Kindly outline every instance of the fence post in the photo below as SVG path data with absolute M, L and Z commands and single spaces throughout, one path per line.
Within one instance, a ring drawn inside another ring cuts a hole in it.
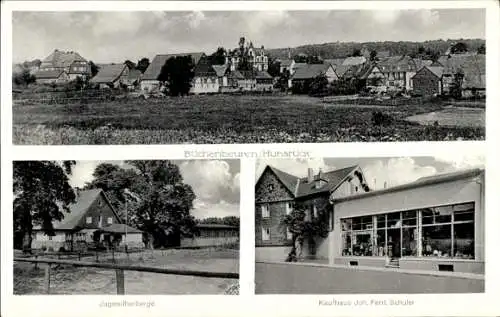
M 35 269 L 38 269 L 38 264 L 39 263 L 35 262 Z M 39 258 L 38 257 L 37 253 L 35 256 L 35 259 Z
M 79 251 L 78 254 L 78 261 L 81 261 L 81 251 Z
M 45 273 L 44 286 L 46 293 L 46 294 L 50 294 L 50 275 L 51 265 L 52 264 L 48 263 L 45 268 Z
M 116 269 L 115 271 L 116 275 L 117 291 L 117 295 L 123 295 L 125 294 L 124 277 L 124 271 L 121 269 Z

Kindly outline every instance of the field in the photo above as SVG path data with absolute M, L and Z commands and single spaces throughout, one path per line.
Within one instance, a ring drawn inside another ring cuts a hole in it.
M 407 117 L 444 110 L 448 104 L 441 101 L 421 100 L 394 100 L 377 102 L 349 100 L 328 100 L 303 96 L 251 96 L 216 95 L 212 96 L 195 96 L 141 100 L 137 99 L 124 99 L 99 103 L 84 103 L 60 105 L 36 104 L 13 105 L 13 143 L 37 145 L 50 144 L 200 144 L 257 143 L 334 142 L 371 141 L 471 140 L 480 140 L 485 138 L 485 127 L 451 120 L 442 123 L 427 125 L 408 121 Z M 380 111 L 393 118 L 389 126 L 375 126 L 372 122 L 373 111 Z M 484 117 L 484 108 L 477 111 L 477 115 Z
M 124 264 L 180 269 L 219 272 L 239 272 L 239 252 L 235 250 L 198 249 L 200 250 L 186 250 L 146 251 L 142 253 L 129 255 L 128 259 L 123 256 L 115 263 Z M 223 294 L 228 287 L 239 281 L 232 279 L 211 278 L 169 275 L 143 272 L 125 271 L 125 294 L 137 294 L 148 295 L 161 294 Z M 112 270 L 64 266 L 52 269 L 50 289 L 51 294 L 116 294 L 116 287 L 115 272 Z M 14 294 L 23 295 L 43 294 L 44 272 L 42 264 L 37 270 L 32 263 L 14 262 Z M 81 259 L 85 261 L 92 261 L 92 259 Z M 112 262 L 109 259 L 102 262 Z

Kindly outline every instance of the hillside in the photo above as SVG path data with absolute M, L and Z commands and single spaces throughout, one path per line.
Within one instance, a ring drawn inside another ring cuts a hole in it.
M 486 43 L 484 39 L 461 39 L 457 40 L 436 40 L 421 42 L 402 41 L 396 42 L 392 41 L 359 43 L 353 42 L 341 42 L 318 44 L 300 46 L 291 49 L 293 56 L 299 54 L 318 55 L 324 58 L 344 58 L 351 55 L 355 49 L 375 50 L 378 52 L 387 51 L 392 55 L 396 55 L 411 54 L 417 51 L 419 46 L 422 46 L 426 49 L 439 52 L 442 54 L 454 43 L 459 42 L 464 42 L 468 47 L 470 51 L 476 51 L 479 46 Z M 267 49 L 267 51 L 272 58 L 288 58 L 288 48 Z

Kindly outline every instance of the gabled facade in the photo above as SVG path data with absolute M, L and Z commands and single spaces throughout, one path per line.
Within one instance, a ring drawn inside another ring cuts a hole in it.
M 300 178 L 267 165 L 255 186 L 255 232 L 257 252 L 260 258 L 276 257 L 276 260 L 283 261 L 290 250 L 290 246 L 292 242 L 292 235 L 282 223 L 284 217 L 293 211 L 295 207 L 299 205 L 307 210 L 305 220 L 311 220 L 325 213 L 328 219 L 323 220 L 331 223 L 330 202 L 331 197 L 343 197 L 363 193 L 369 189 L 365 182 L 361 169 L 357 166 L 326 172 L 319 171 L 315 176 L 312 169 L 308 169 L 308 176 Z M 302 253 L 303 257 L 328 258 L 328 239 L 317 236 L 313 241 L 305 241 Z
M 73 51 L 62 51 L 57 49 L 43 60 L 38 71 L 35 75 L 37 77 L 38 72 L 61 71 L 65 71 L 68 75 L 70 80 L 74 80 L 78 77 L 81 77 L 83 79 L 89 78 L 91 73 L 90 66 L 87 60 L 78 53 Z
M 164 66 L 167 60 L 173 57 L 184 56 L 191 56 L 195 68 L 197 66 L 201 59 L 206 58 L 206 55 L 202 52 L 197 52 L 195 53 L 190 53 L 168 54 L 160 54 L 155 56 L 144 73 L 141 80 L 140 86 L 143 91 L 151 92 L 156 90 L 160 88 L 160 82 L 157 77 L 160 75 L 162 67 Z
M 49 236 L 44 233 L 39 225 L 35 225 L 33 231 L 32 248 L 36 249 L 45 248 L 55 251 L 63 249 L 68 251 L 85 250 L 91 243 L 101 243 L 106 246 L 117 245 L 125 241 L 125 232 L 126 234 L 126 241 L 129 246 L 141 246 L 142 242 L 142 232 L 135 228 L 129 227 L 122 223 L 117 213 L 109 201 L 103 190 L 99 189 L 93 189 L 89 190 L 76 190 L 76 202 L 69 206 L 71 212 L 67 213 L 63 211 L 64 217 L 61 221 L 53 221 L 55 236 Z
M 442 94 L 443 90 L 443 68 L 438 66 L 423 66 L 412 78 L 413 92 L 418 95 L 427 96 L 438 95 Z
M 189 93 L 197 94 L 201 94 L 218 93 L 220 88 L 218 74 L 209 62 L 208 59 L 201 59 L 195 68 L 193 82 Z
M 98 72 L 90 81 L 91 84 L 99 85 L 100 88 L 117 88 L 121 85 L 128 85 L 128 78 L 130 70 L 125 64 L 100 64 L 96 66 L 99 68 Z

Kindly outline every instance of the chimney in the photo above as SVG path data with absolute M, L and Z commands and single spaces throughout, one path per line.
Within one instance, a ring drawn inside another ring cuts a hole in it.
M 291 49 L 289 46 L 288 51 L 288 59 L 291 59 Z
M 313 181 L 313 170 L 312 168 L 308 168 L 308 183 L 312 183 Z

